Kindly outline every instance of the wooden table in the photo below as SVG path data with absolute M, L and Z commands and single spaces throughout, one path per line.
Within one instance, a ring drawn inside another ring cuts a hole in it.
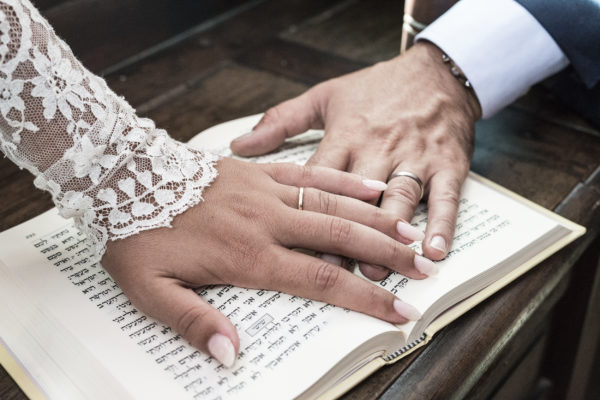
M 381 369 L 345 396 L 349 399 L 394 398 L 428 399 L 469 398 L 563 398 L 577 386 L 583 394 L 599 340 L 587 332 L 598 332 L 597 314 L 586 315 L 586 308 L 598 310 L 599 294 L 590 295 L 598 264 L 600 205 L 600 139 L 599 132 L 558 102 L 544 87 L 538 87 L 496 116 L 477 125 L 476 146 L 472 169 L 508 188 L 587 227 L 589 233 L 442 331 L 428 347 L 391 366 Z M 200 8 L 196 2 L 139 1 L 37 0 L 38 5 L 90 69 L 104 73 L 110 86 L 128 99 L 141 115 L 151 117 L 174 137 L 184 141 L 205 128 L 224 121 L 262 111 L 283 100 L 299 94 L 316 83 L 396 55 L 401 36 L 402 2 L 394 0 L 344 0 L 325 2 L 321 0 L 207 1 Z M 33 188 L 32 177 L 3 158 L 0 162 L 0 229 L 5 230 L 52 207 L 49 196 Z M 3 369 L 0 373 L 0 399 L 24 399 L 23 394 Z M 113 17 L 117 9 L 120 18 L 112 29 L 101 22 Z M 92 16 L 88 2 L 98 6 Z M 133 25 L 123 23 L 129 16 L 135 20 Z M 593 384 L 589 393 L 599 393 Z M 587 346 L 576 351 L 580 342 Z

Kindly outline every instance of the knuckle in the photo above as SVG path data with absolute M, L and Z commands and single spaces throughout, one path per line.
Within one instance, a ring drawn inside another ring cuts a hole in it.
M 429 143 L 434 146 L 435 149 L 439 151 L 438 155 L 442 155 L 445 157 L 455 158 L 456 146 L 448 142 L 452 140 L 448 137 L 448 133 L 443 129 L 436 129 L 429 133 Z
M 314 168 L 317 166 L 327 165 L 329 161 L 330 157 L 324 149 L 324 146 L 322 150 L 317 150 L 305 165 L 308 167 Z M 319 167 L 322 168 L 324 167 Z
M 374 223 L 385 222 L 389 222 L 394 223 L 395 221 L 394 215 L 393 217 L 390 212 L 379 207 L 373 207 L 373 219 Z
M 248 199 L 243 195 L 233 193 L 235 194 L 230 195 L 231 200 L 230 204 L 233 212 L 238 218 L 241 221 L 251 221 L 255 223 L 265 220 L 268 216 L 266 210 L 255 207 L 251 204 L 249 204 Z
M 450 207 L 454 208 L 458 208 L 459 202 L 459 197 L 457 193 L 450 189 L 445 189 L 447 190 L 442 191 L 436 199 L 437 202 L 440 203 L 447 205 Z
M 272 179 L 276 181 L 280 181 L 282 177 L 285 177 L 289 174 L 290 170 L 290 166 L 288 164 L 284 163 L 274 163 L 270 164 L 267 164 L 263 166 L 268 169 L 269 172 Z
M 328 139 L 336 136 L 330 132 L 320 143 L 316 151 L 311 157 L 306 165 L 312 167 L 314 173 L 319 177 L 327 176 L 333 172 L 329 167 L 331 163 L 338 159 L 342 154 L 346 154 L 348 151 L 344 144 L 340 144 L 334 139 Z
M 394 236 L 396 231 L 395 228 L 397 219 L 393 212 L 373 205 L 370 209 L 371 210 L 367 220 L 362 223 L 379 231 L 389 235 Z
M 316 172 L 315 171 L 314 167 L 310 165 L 307 165 L 301 168 L 301 174 L 300 178 L 301 180 L 304 184 L 308 184 L 314 180 Z
M 281 114 L 280 105 L 277 105 L 267 110 L 264 114 L 260 122 L 261 126 L 262 124 L 269 125 L 275 123 L 281 118 Z
M 317 150 L 307 161 L 305 165 L 305 167 L 313 166 L 314 165 L 318 165 L 322 163 L 322 159 L 320 155 L 320 152 Z
M 189 340 L 191 333 L 197 330 L 200 330 L 202 326 L 202 322 L 211 311 L 210 309 L 205 309 L 197 307 L 190 307 L 181 314 L 177 319 L 175 325 L 176 330 L 184 337 Z
M 321 292 L 328 291 L 336 287 L 340 278 L 340 274 L 341 270 L 340 268 L 331 264 L 324 262 L 320 262 L 314 270 L 311 277 L 309 277 L 309 282 L 313 282 L 315 289 Z
M 223 268 L 220 273 L 222 275 L 232 284 L 239 284 L 242 280 L 254 277 L 260 277 L 262 271 L 266 265 L 263 261 L 265 254 L 269 250 L 269 246 L 258 246 L 253 240 L 244 240 L 240 238 L 235 247 L 231 252 L 232 262 L 232 271 L 228 273 L 227 268 Z
M 435 201 L 440 204 L 447 206 L 454 210 L 458 209 L 459 204 L 460 200 L 460 194 L 462 185 L 462 181 L 457 178 L 450 178 L 445 182 L 444 186 L 436 196 Z
M 439 155 L 444 158 L 456 164 L 461 164 L 468 163 L 473 154 L 474 144 L 474 137 L 472 128 L 465 127 L 455 122 L 450 121 L 434 130 L 429 133 L 429 142 L 434 145 Z
M 407 254 L 406 250 L 407 248 L 402 244 L 394 240 L 392 240 L 389 245 L 388 260 L 390 260 L 390 266 L 397 264 L 406 258 L 406 254 Z
M 331 220 L 329 232 L 330 236 L 330 242 L 335 245 L 339 245 L 345 243 L 349 241 L 352 235 L 352 226 L 348 221 L 338 218 L 332 218 Z
M 385 190 L 389 196 L 393 196 L 396 200 L 403 201 L 413 206 L 419 203 L 420 199 L 420 191 L 416 182 L 414 183 L 405 179 L 397 178 L 391 181 L 399 181 L 391 185 Z
M 458 201 L 459 199 L 464 180 L 461 175 L 461 177 L 453 177 L 448 180 L 448 188 L 456 199 Z
M 336 215 L 338 205 L 336 196 L 335 196 L 330 193 L 322 191 L 318 191 L 319 211 L 322 213 L 330 215 Z
M 305 268 L 281 268 L 284 266 L 289 265 L 290 261 L 289 256 L 285 253 L 274 251 L 269 251 L 260 258 L 261 265 L 257 265 L 256 271 L 248 275 L 248 279 L 243 284 L 233 284 L 236 286 L 287 292 L 292 293 L 299 288 L 307 284 Z
M 449 233 L 453 231 L 455 224 L 455 219 L 447 215 L 443 214 L 436 217 L 434 221 L 431 222 L 435 225 L 437 229 L 436 230 L 441 232 L 444 233 Z
M 382 289 L 375 285 L 369 285 L 365 293 L 366 297 L 366 302 L 369 310 L 375 310 L 381 307 L 382 299 Z

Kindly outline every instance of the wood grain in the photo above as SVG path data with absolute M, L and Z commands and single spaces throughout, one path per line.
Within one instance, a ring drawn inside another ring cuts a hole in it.
M 371 64 L 380 61 L 389 59 L 399 54 L 402 25 L 403 1 L 391 0 L 357 0 L 340 2 L 340 6 L 326 11 L 313 17 L 296 26 L 291 27 L 280 36 L 290 40 L 318 49 L 324 52 Z
M 307 86 L 261 71 L 233 64 L 227 64 L 173 101 L 152 110 L 148 115 L 161 127 L 165 128 L 171 135 L 179 140 L 186 141 L 201 131 L 211 126 L 225 121 L 260 112 L 288 98 L 293 97 L 306 90 Z
M 5 400 L 23 400 L 27 398 L 21 389 L 16 384 L 4 369 L 0 365 L 0 399 Z
M 71 47 L 75 55 L 92 71 L 99 72 L 115 63 L 120 61 L 203 22 L 221 13 L 245 2 L 244 0 L 180 0 L 176 1 L 162 0 L 72 0 L 68 1 L 42 2 L 44 16 L 48 19 L 56 31 Z
M 107 77 L 110 87 L 119 94 L 125 96 L 129 102 L 144 113 L 158 105 L 177 97 L 181 92 L 194 85 L 225 62 L 254 48 L 276 36 L 278 32 L 330 7 L 331 3 L 318 0 L 288 0 L 284 2 L 278 1 L 267 1 L 208 30 L 195 35 L 177 45 Z
M 312 86 L 318 83 L 338 76 L 356 71 L 369 65 L 368 63 L 349 59 L 328 53 L 286 40 L 274 39 L 237 57 L 236 61 L 242 64 L 274 73 Z

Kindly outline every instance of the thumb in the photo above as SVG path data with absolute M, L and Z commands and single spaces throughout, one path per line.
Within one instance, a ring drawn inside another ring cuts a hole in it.
M 323 127 L 318 98 L 316 90 L 312 89 L 297 97 L 286 101 L 266 111 L 262 118 L 252 131 L 238 138 L 231 143 L 231 150 L 236 154 L 242 156 L 252 156 L 266 153 L 275 149 L 283 143 L 285 139 L 299 134 L 311 129 L 319 129 Z
M 193 290 L 183 287 L 178 283 L 174 281 L 162 286 L 153 292 L 152 304 L 148 308 L 153 316 L 170 326 L 194 346 L 206 354 L 209 354 L 227 368 L 233 367 L 239 348 L 239 338 L 236 330 L 232 323 L 220 312 L 207 303 Z

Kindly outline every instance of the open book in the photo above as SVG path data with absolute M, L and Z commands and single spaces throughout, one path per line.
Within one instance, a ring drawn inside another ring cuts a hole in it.
M 449 256 L 439 263 L 439 275 L 419 281 L 394 273 L 378 284 L 417 308 L 423 315 L 421 320 L 397 326 L 345 309 L 277 292 L 220 286 L 202 288 L 197 292 L 234 322 L 240 335 L 240 352 L 234 368 L 227 370 L 209 356 L 199 352 L 169 328 L 136 310 L 108 274 L 96 263 L 92 263 L 85 238 L 54 209 L 0 234 L 0 361 L 29 397 L 57 399 L 78 398 L 210 399 L 249 398 L 335 398 L 383 365 L 395 361 L 431 340 L 437 331 L 559 249 L 584 233 L 585 229 L 472 173 L 463 189 L 454 244 Z M 260 116 L 252 116 L 216 126 L 191 140 L 191 145 L 227 154 L 231 139 L 250 130 Z M 310 131 L 284 144 L 279 152 L 256 158 L 256 162 L 305 162 L 318 144 L 323 132 Z M 423 230 L 427 219 L 426 208 L 420 207 L 412 223 Z

